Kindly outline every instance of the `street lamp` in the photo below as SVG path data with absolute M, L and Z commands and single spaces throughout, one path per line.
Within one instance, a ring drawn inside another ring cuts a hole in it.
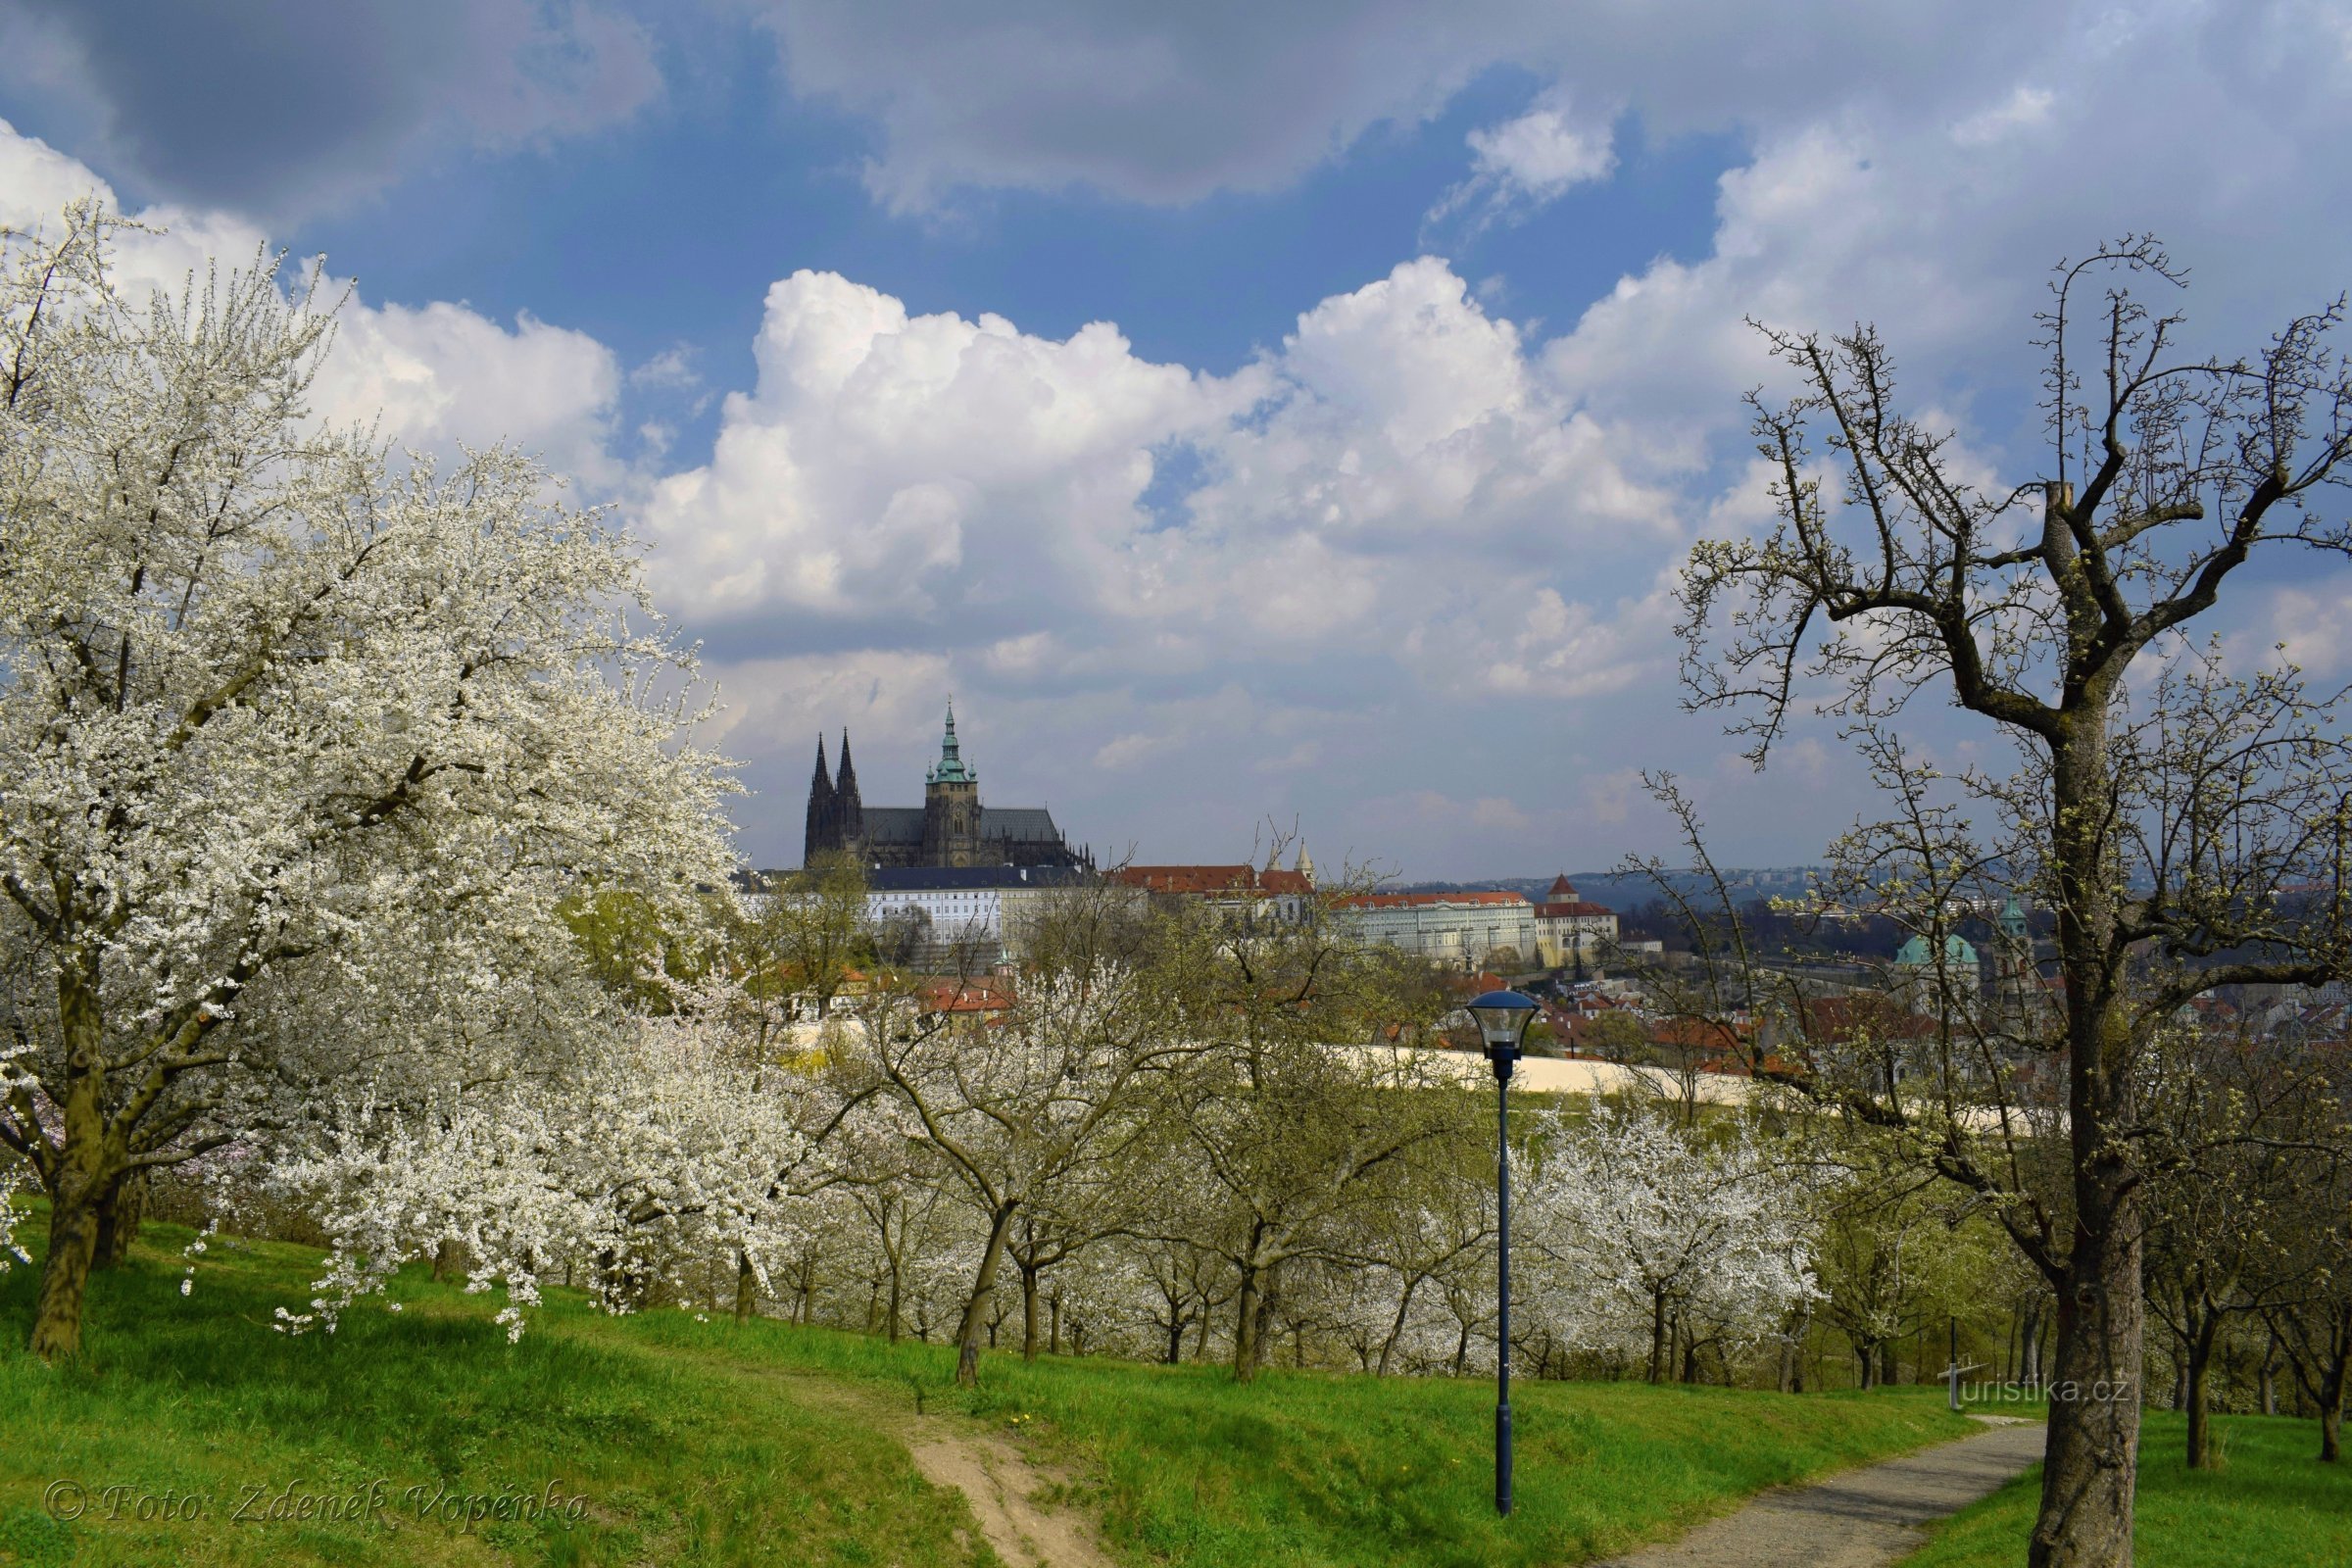
M 1535 1000 L 1508 989 L 1484 993 L 1467 1005 L 1478 1024 L 1497 1085 L 1498 1124 L 1497 1168 L 1498 1215 L 1498 1327 L 1497 1402 L 1495 1412 L 1495 1503 L 1498 1514 L 1509 1515 L 1512 1505 L 1511 1413 L 1509 1403 L 1509 1228 L 1507 1085 L 1521 1054 L 1521 1042 L 1538 1006 Z

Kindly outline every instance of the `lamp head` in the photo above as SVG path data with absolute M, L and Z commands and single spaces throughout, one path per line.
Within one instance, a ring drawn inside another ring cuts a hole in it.
M 1480 1029 L 1488 1058 L 1499 1064 L 1517 1060 L 1521 1043 L 1539 1005 L 1533 999 L 1521 993 L 1506 989 L 1485 993 L 1466 1004 Z

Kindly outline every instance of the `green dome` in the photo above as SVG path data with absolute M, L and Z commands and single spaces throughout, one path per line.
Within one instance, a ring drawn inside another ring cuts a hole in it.
M 1944 938 L 1944 959 L 1946 968 L 1964 968 L 1977 966 L 1978 956 L 1973 946 L 1954 932 Z M 1926 968 L 1932 965 L 1932 950 L 1925 936 L 1915 935 L 1903 944 L 1895 957 L 1896 965 L 1915 968 Z

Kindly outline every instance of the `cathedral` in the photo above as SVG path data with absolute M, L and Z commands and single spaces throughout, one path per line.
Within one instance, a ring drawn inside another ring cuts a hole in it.
M 951 699 L 939 760 L 927 773 L 921 808 L 866 807 L 861 802 L 846 728 L 842 739 L 838 777 L 830 776 L 821 734 L 807 808 L 804 865 L 825 853 L 845 852 L 875 867 L 951 867 L 1034 866 L 1093 870 L 1092 851 L 1070 847 L 1045 808 L 987 808 L 980 804 L 976 772 L 961 760 Z

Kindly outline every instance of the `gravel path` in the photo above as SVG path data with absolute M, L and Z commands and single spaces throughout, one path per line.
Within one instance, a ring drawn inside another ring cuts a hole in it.
M 1598 1568 L 1882 1568 L 1924 1544 L 1921 1525 L 1947 1515 L 1990 1493 L 2041 1457 L 2045 1433 L 2040 1422 L 1997 1418 L 1992 1430 L 1839 1475 L 1811 1487 L 1766 1493 L 1738 1512 L 1700 1526 L 1677 1541 L 1648 1547 Z

